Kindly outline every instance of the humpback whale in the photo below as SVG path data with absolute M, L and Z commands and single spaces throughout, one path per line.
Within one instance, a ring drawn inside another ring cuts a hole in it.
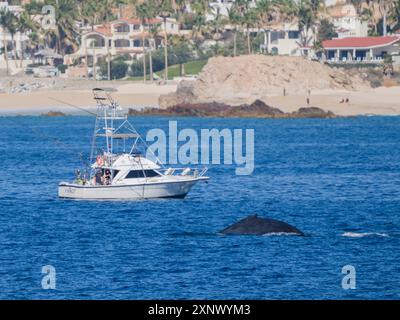
M 284 233 L 302 236 L 304 236 L 303 232 L 292 226 L 284 222 L 277 220 L 266 218 L 258 217 L 256 213 L 255 215 L 251 215 L 237 222 L 221 231 L 219 233 L 230 235 L 261 235 L 275 233 Z

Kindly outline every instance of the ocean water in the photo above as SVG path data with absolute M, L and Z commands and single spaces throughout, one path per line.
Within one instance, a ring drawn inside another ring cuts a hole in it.
M 79 152 L 88 153 L 94 118 L 82 116 L 57 118 L 35 117 L 0 117 L 0 155 L 1 163 L 0 188 L 0 298 L 5 299 L 316 299 L 400 299 L 400 117 L 361 117 L 325 120 L 206 119 L 178 118 L 178 128 L 255 128 L 255 170 L 251 176 L 237 176 L 233 165 L 212 165 L 209 170 L 210 182 L 196 185 L 185 199 L 130 201 L 74 201 L 57 199 L 57 186 L 59 181 L 72 179 L 74 170 L 80 165 Z M 218 231 L 252 213 L 288 222 L 306 233 L 307 237 L 285 236 L 221 236 Z M 134 119 L 135 125 L 142 134 L 155 127 L 167 129 L 169 118 L 148 117 Z M 42 268 L 51 264 L 56 270 L 56 290 L 42 290 Z M 356 290 L 342 289 L 342 268 L 350 264 L 356 269 Z

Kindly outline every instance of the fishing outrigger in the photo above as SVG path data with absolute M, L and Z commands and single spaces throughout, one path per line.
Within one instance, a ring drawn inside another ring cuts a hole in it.
M 210 179 L 205 176 L 207 168 L 201 170 L 186 168 L 165 168 L 159 160 L 154 162 L 142 155 L 139 149 L 139 143 L 146 144 L 130 122 L 127 115 L 111 96 L 112 89 L 106 89 L 94 88 L 93 92 L 97 107 L 96 118 L 90 157 L 90 168 L 84 175 L 78 169 L 74 183 L 63 182 L 59 183 L 59 197 L 79 199 L 136 199 L 177 197 L 184 198 L 193 186 L 199 181 Z M 100 139 L 106 140 L 102 147 L 98 141 Z

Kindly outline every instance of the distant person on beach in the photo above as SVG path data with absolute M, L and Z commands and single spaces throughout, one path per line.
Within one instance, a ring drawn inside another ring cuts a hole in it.
M 283 96 L 286 96 L 286 88 L 283 88 Z
M 311 93 L 311 89 L 308 89 L 307 94 L 308 92 L 307 100 L 306 98 L 307 106 L 311 105 L 310 104 L 310 99 Z
M 345 99 L 343 98 L 341 99 L 339 103 L 341 104 L 345 103 L 349 103 L 349 98 L 346 97 Z

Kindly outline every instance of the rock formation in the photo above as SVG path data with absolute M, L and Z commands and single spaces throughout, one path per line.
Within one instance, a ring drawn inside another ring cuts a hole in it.
M 370 86 L 360 76 L 314 61 L 310 61 L 300 57 L 253 55 L 247 55 L 236 57 L 219 57 L 211 58 L 201 72 L 197 80 L 193 81 L 181 81 L 176 92 L 160 96 L 159 103 L 160 107 L 164 108 L 177 105 L 209 103 L 213 102 L 231 105 L 249 104 L 258 99 L 268 103 L 268 95 L 283 95 L 283 92 L 290 95 L 299 94 L 306 94 L 311 90 L 335 89 L 340 90 L 356 90 L 365 88 Z
M 269 106 L 260 100 L 255 100 L 251 105 L 246 104 L 235 106 L 213 102 L 209 103 L 189 104 L 178 104 L 164 109 L 158 108 L 146 108 L 140 111 L 133 109 L 129 109 L 129 115 L 147 115 L 170 116 L 211 117 L 264 118 L 274 118 L 278 119 L 287 118 L 333 118 L 337 116 L 329 111 L 325 111 L 316 107 L 303 107 L 296 111 L 290 113 L 286 113 L 277 108 Z

